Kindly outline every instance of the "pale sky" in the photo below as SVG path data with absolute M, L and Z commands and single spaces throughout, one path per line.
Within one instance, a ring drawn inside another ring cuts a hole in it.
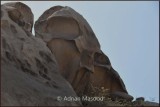
M 98 39 L 101 45 L 102 50 L 109 58 L 113 67 L 119 74 L 123 80 L 129 93 L 134 97 L 143 97 L 147 100 L 152 101 L 159 102 L 159 2 L 157 1 L 22 1 L 31 8 L 34 15 L 34 20 L 37 20 L 40 15 L 45 11 L 51 7 L 56 5 L 69 6 L 81 14 L 88 22 L 92 28 Z M 1 1 L 2 4 L 7 1 Z

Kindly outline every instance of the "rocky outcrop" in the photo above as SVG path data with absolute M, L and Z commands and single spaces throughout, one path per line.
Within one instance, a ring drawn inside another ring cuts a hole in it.
M 93 31 L 85 19 L 78 13 L 71 8 L 69 7 L 56 6 L 49 9 L 44 12 L 36 22 L 35 25 L 35 36 L 43 39 L 46 43 L 48 47 L 52 52 L 54 54 L 59 66 L 61 74 L 62 74 L 64 78 L 70 82 L 76 92 L 79 96 L 90 93 L 91 91 L 90 85 L 101 88 L 102 87 L 109 89 L 110 93 L 119 93 L 120 96 L 132 101 L 133 97 L 129 95 L 128 94 L 124 84 L 118 73 L 112 68 L 109 58 L 101 51 L 99 42 L 98 41 Z
M 81 15 L 71 8 L 69 7 L 56 6 L 49 9 L 44 12 L 35 23 L 35 37 L 32 33 L 33 21 L 33 14 L 30 8 L 24 4 L 19 2 L 12 2 L 1 5 L 1 105 L 4 106 L 80 106 L 85 105 L 112 106 L 125 106 L 140 105 L 144 106 L 148 105 L 152 106 L 153 105 L 157 106 L 159 104 L 156 103 L 144 101 L 144 98 L 139 98 L 132 103 L 133 97 L 129 95 L 126 89 L 125 85 L 122 80 L 118 73 L 114 70 L 109 59 L 102 51 L 99 43 L 93 31 L 85 19 Z M 84 95 L 97 96 L 106 96 L 105 100 L 102 102 L 87 102 L 80 100 L 74 100 Z M 70 99 L 63 100 L 65 97 Z
M 57 101 L 57 96 L 72 96 L 76 97 L 77 96 L 72 87 L 61 75 L 58 69 L 57 62 L 54 55 L 48 48 L 43 40 L 32 35 L 31 31 L 33 24 L 33 15 L 29 7 L 22 3 L 17 2 L 15 3 L 9 3 L 1 5 L 1 87 L 1 100 L 2 106 L 59 106 L 76 106 L 81 105 L 81 102 L 61 102 Z

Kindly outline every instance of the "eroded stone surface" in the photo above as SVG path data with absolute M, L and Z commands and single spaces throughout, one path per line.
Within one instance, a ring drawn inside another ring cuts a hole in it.
M 33 22 L 33 15 L 29 7 L 19 2 L 14 3 L 8 3 L 1 6 L 1 44 L 1 100 L 2 106 L 77 106 L 82 104 L 78 100 L 77 102 L 71 101 L 73 102 L 65 101 L 61 102 L 57 101 L 57 96 L 71 96 L 76 97 L 76 94 L 69 83 L 63 78 L 59 72 L 59 69 L 57 65 L 57 62 L 54 55 L 48 48 L 42 39 L 34 37 L 31 33 Z
M 103 53 L 100 48 L 100 45 L 93 31 L 90 26 L 84 18 L 78 13 L 71 8 L 69 7 L 56 6 L 49 9 L 44 12 L 36 22 L 35 25 L 35 33 L 36 37 L 42 38 L 46 43 L 49 48 L 55 56 L 56 59 L 58 63 L 58 66 L 60 69 L 61 74 L 69 81 L 78 95 L 80 96 L 92 92 L 89 88 L 89 84 L 91 84 L 95 87 L 100 87 L 98 88 L 104 87 L 109 89 L 110 93 L 114 93 L 116 91 L 122 92 L 121 95 L 125 98 L 131 100 L 134 98 L 130 96 L 126 97 L 128 94 L 124 84 L 118 73 L 112 68 L 109 58 L 104 54 Z M 126 93 L 123 96 L 122 93 Z
M 69 97 L 77 97 L 76 92 L 80 96 L 81 95 L 89 94 L 92 90 L 90 87 L 91 85 L 98 89 L 105 89 L 104 93 L 109 91 L 115 101 L 110 102 L 110 98 L 109 98 L 102 102 L 89 102 L 89 105 L 108 106 L 159 106 L 159 104 L 154 102 L 145 101 L 143 97 L 137 98 L 136 101 L 130 102 L 134 98 L 128 94 L 124 84 L 118 73 L 114 70 L 108 57 L 101 51 L 99 43 L 94 33 L 89 25 L 85 19 L 79 14 L 70 7 L 55 6 L 45 11 L 36 22 L 35 27 L 36 38 L 31 34 L 33 23 L 33 15 L 30 8 L 24 4 L 19 2 L 13 2 L 1 5 L 1 72 L 1 106 L 77 106 L 81 105 L 81 101 L 57 101 L 57 97 L 60 96 L 64 99 L 64 96 Z M 123 98 L 123 101 L 130 100 L 124 104 L 117 104 L 116 97 Z M 96 93 L 95 95 L 103 94 L 103 90 L 102 92 Z M 127 105 L 125 104 L 130 103 Z
M 28 6 L 20 2 L 13 2 L 9 3 L 6 3 L 2 5 L 6 7 L 6 9 L 7 13 L 10 19 L 12 19 L 12 21 L 13 21 L 23 28 L 24 30 L 29 31 L 31 32 L 33 24 L 33 13 L 32 13 L 30 8 L 28 8 Z

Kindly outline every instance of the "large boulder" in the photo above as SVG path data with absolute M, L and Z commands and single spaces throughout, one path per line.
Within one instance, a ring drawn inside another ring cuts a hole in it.
M 107 88 L 110 92 L 111 93 L 119 93 L 116 95 L 120 95 L 124 98 L 125 98 L 132 101 L 133 97 L 129 95 L 121 78 L 117 72 L 115 71 L 111 65 L 109 58 L 101 51 L 99 42 L 98 41 L 92 29 L 86 20 L 81 15 L 71 8 L 70 7 L 54 6 L 56 7 L 52 7 L 44 12 L 35 23 L 35 36 L 41 38 L 46 43 L 48 47 L 55 56 L 55 57 L 57 61 L 60 72 L 64 78 L 70 82 L 76 92 L 79 96 L 90 93 L 91 91 L 90 84 L 91 86 L 100 88 L 102 87 Z
M 63 96 L 68 96 L 78 97 L 72 88 L 72 87 L 61 75 L 54 55 L 46 45 L 46 44 L 41 38 L 37 38 L 31 34 L 33 23 L 33 15 L 30 8 L 24 4 L 19 2 L 15 2 L 13 3 L 8 3 L 1 5 L 1 105 L 4 106 L 76 106 L 81 105 L 80 101 L 73 102 L 67 101 L 59 102 L 57 99 L 58 96 L 65 97 Z

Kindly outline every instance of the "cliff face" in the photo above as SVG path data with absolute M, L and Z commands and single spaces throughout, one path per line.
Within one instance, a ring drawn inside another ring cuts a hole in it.
M 33 23 L 33 15 L 29 7 L 24 4 L 20 3 L 10 3 L 2 5 L 1 10 L 1 68 L 1 87 L 2 85 L 1 91 L 2 105 L 22 106 L 23 105 L 29 106 L 42 105 L 54 105 L 61 106 L 68 105 L 68 106 L 72 105 L 76 106 L 82 104 L 79 102 L 60 102 L 56 100 L 57 96 L 76 96 L 76 94 L 69 83 L 62 77 L 58 70 L 57 63 L 54 55 L 48 48 L 42 39 L 37 38 L 32 35 L 31 31 Z
M 19 2 L 12 3 L 8 3 L 1 5 L 1 74 L 1 99 L 2 105 L 11 106 L 57 106 L 79 106 L 83 104 L 79 100 L 73 101 L 60 101 L 56 98 L 62 97 L 60 98 L 69 97 L 76 98 L 81 97 L 85 95 L 93 96 L 102 94 L 94 89 L 102 89 L 103 93 L 109 95 L 110 99 L 120 98 L 124 99 L 130 102 L 133 100 L 133 97 L 129 95 L 121 78 L 118 73 L 114 70 L 108 57 L 104 54 L 100 48 L 100 45 L 93 31 L 86 20 L 78 13 L 71 8 L 67 7 L 58 6 L 52 7 L 44 12 L 35 23 L 35 36 L 31 33 L 33 25 L 33 14 L 30 8 L 24 4 Z M 110 105 L 105 103 L 100 105 Z M 95 105 L 95 102 L 90 104 Z M 113 103 L 111 106 L 115 105 Z

